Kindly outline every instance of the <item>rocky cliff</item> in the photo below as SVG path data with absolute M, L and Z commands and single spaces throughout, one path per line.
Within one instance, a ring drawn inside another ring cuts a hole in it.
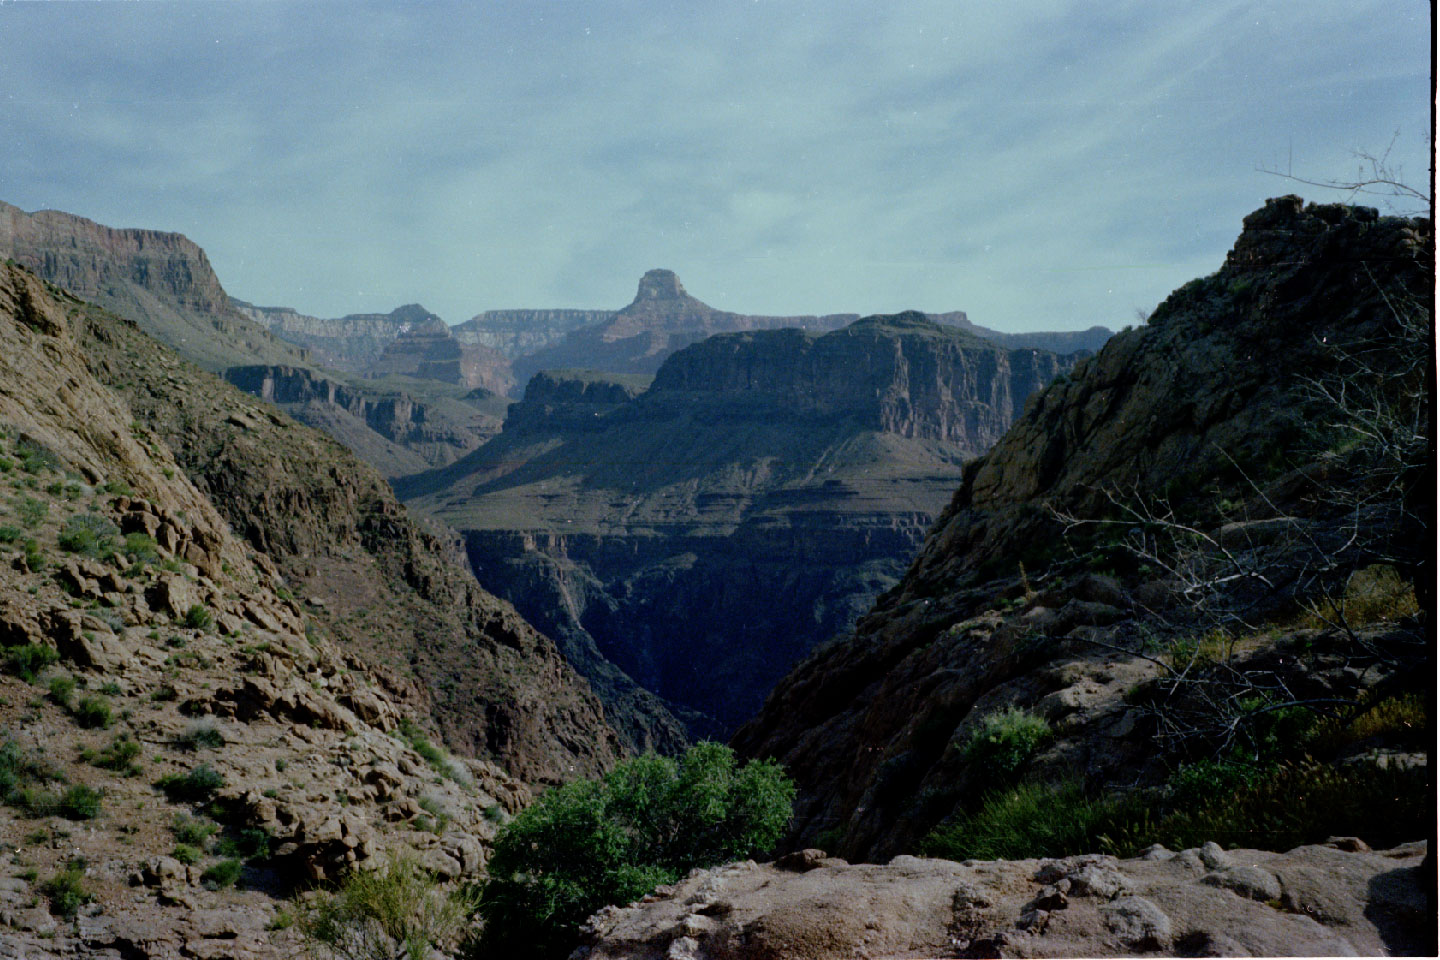
M 796 834 L 866 859 L 916 850 L 933 827 L 964 837 L 1004 807 L 1001 790 L 1021 775 L 1039 801 L 1066 795 L 1145 809 L 1155 820 L 1135 837 L 1195 810 L 1238 811 L 1261 802 L 1259 785 L 1201 806 L 1183 786 L 1196 770 L 1297 770 L 1357 797 L 1372 788 L 1397 808 L 1339 817 L 1355 833 L 1402 823 L 1418 838 L 1428 829 L 1414 818 L 1434 784 L 1406 731 L 1429 724 L 1431 661 L 1419 608 L 1432 575 L 1412 531 L 1433 530 L 1430 461 L 1427 377 L 1433 242 L 1429 221 L 1380 217 L 1366 208 L 1311 206 L 1286 196 L 1251 214 L 1220 271 L 1176 290 L 1142 328 L 1123 333 L 1035 397 L 990 453 L 966 465 L 962 481 L 901 583 L 883 596 L 846 641 L 818 652 L 778 684 L 761 712 L 734 739 L 744 753 L 780 758 L 802 786 Z M 987 742 L 1020 743 L 1026 729 L 1034 739 L 998 769 Z M 1409 719 L 1391 726 L 1365 718 L 1401 703 Z M 1270 723 L 1281 714 L 1295 725 L 1282 735 Z
M 510 600 L 563 645 L 567 655 L 606 694 L 599 667 L 607 662 L 682 713 L 692 732 L 710 734 L 733 727 L 757 707 L 770 683 L 816 644 L 848 630 L 877 594 L 895 582 L 959 478 L 961 463 L 993 441 L 1031 392 L 1074 362 L 1037 351 L 1008 351 L 912 314 L 865 320 L 823 336 L 792 330 L 724 334 L 671 355 L 645 391 L 595 375 L 538 375 L 512 410 L 501 436 L 447 468 L 400 482 L 397 489 L 410 503 L 462 531 L 472 567 L 483 585 Z M 607 699 L 614 722 L 638 742 L 655 735 L 646 716 L 625 715 Z
M 0 954 L 19 956 L 275 956 L 301 949 L 284 920 L 288 891 L 394 849 L 416 849 L 428 867 L 449 880 L 481 876 L 493 832 L 539 785 L 604 770 L 618 753 L 597 701 L 554 650 L 507 606 L 480 591 L 458 561 L 454 543 L 409 519 L 378 477 L 332 442 L 175 356 L 126 321 L 74 298 L 14 265 L 0 269 L 0 482 L 8 492 L 0 501 L 0 646 L 5 651 L 0 686 L 0 837 L 24 868 L 0 884 Z M 65 899 L 50 881 L 73 866 Z
M 51 282 L 134 320 L 147 332 L 168 344 L 183 345 L 186 355 L 212 371 L 237 363 L 297 363 L 306 361 L 304 351 L 282 341 L 232 307 L 203 250 L 181 234 L 139 229 L 114 229 L 71 214 L 55 211 L 26 212 L 0 201 L 0 256 L 15 260 Z

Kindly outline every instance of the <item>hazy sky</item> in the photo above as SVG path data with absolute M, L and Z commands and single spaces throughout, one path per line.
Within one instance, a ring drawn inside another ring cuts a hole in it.
M 1167 3 L 1104 0 L 997 2 L 542 0 L 383 3 L 233 2 L 0 3 L 0 198 L 29 210 L 56 207 L 112 225 L 179 230 L 203 245 L 232 295 L 329 317 L 419 301 L 455 324 L 489 307 L 623 307 L 645 268 L 672 267 L 693 294 L 717 307 L 760 314 L 965 309 L 975 322 L 1007 330 L 1126 325 L 1186 279 L 1216 270 L 1247 212 L 1283 192 L 1338 199 L 1257 171 L 1272 166 L 1322 180 L 1353 175 L 1356 151 L 1385 150 L 1417 187 L 1429 180 L 1429 6 L 1421 0 Z

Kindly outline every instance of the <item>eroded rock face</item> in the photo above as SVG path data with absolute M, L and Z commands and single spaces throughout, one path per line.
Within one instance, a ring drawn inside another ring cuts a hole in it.
M 547 347 L 564 337 L 570 331 L 607 322 L 615 314 L 612 310 L 543 309 L 488 310 L 453 328 L 454 335 L 463 343 L 477 343 L 495 350 L 512 360 Z
M 353 314 L 338 318 L 321 318 L 303 314 L 290 307 L 262 307 L 232 298 L 231 304 L 249 318 L 264 325 L 281 338 L 309 350 L 315 362 L 327 368 L 361 374 L 378 360 L 388 345 L 415 322 L 404 306 L 388 314 Z
M 1086 855 L 1057 860 L 951 862 L 902 856 L 881 867 L 816 857 L 803 872 L 780 864 L 739 863 L 700 872 L 629 907 L 605 909 L 590 920 L 576 957 L 585 960 L 828 960 L 844 956 L 901 957 L 1271 956 L 1424 955 L 1435 950 L 1433 915 L 1427 905 L 1422 866 L 1424 842 L 1379 852 L 1349 852 L 1336 845 L 1304 846 L 1281 855 L 1248 849 L 1226 852 L 1233 865 L 1210 871 L 1196 849 L 1177 853 L 1157 849 L 1141 860 Z M 1213 878 L 1259 876 L 1277 895 L 1263 901 Z

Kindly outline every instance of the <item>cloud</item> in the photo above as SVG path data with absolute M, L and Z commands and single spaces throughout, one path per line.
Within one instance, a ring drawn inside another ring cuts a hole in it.
M 623 306 L 644 268 L 671 266 L 696 295 L 726 309 L 777 313 L 965 309 L 979 322 L 1006 329 L 1124 324 L 1184 280 L 1217 267 L 1246 212 L 1293 185 L 1254 168 L 1287 164 L 1315 179 L 1348 173 L 1353 149 L 1382 149 L 1398 127 L 1397 160 L 1423 181 L 1428 153 L 1428 10 L 1377 4 L 1234 2 L 1187 7 L 1049 0 L 1013 9 L 996 4 L 815 2 L 689 5 L 642 2 L 486 3 L 0 4 L 0 120 L 11 134 L 0 147 L 0 197 L 25 207 L 54 206 L 110 223 L 184 230 L 204 245 L 233 294 L 329 316 L 419 300 L 454 322 L 492 306 Z

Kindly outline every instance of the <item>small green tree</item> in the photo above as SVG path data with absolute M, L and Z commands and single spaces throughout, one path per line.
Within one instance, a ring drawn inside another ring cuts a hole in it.
M 500 830 L 479 907 L 486 925 L 481 945 L 488 955 L 566 956 L 571 948 L 580 922 L 605 905 L 631 902 L 663 883 L 675 882 L 691 869 L 764 854 L 780 839 L 791 817 L 795 787 L 777 764 L 753 760 L 738 769 L 731 748 L 709 742 L 695 745 L 679 761 L 650 753 L 622 764 L 601 781 L 576 781 L 548 792 Z

